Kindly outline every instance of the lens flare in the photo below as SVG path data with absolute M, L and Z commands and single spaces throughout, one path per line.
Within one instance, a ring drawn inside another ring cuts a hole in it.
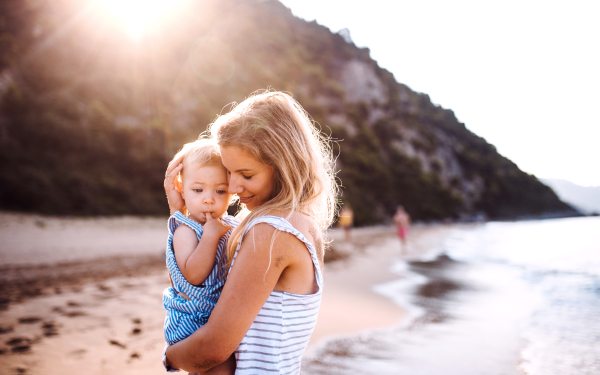
M 129 35 L 133 40 L 140 40 L 149 27 L 167 13 L 166 12 L 185 1 L 183 0 L 95 0 L 98 7 L 105 10 L 120 23 L 126 28 Z

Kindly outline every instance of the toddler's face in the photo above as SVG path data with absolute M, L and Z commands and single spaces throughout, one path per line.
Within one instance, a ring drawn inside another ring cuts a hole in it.
M 206 223 L 206 215 L 209 214 L 216 218 L 221 218 L 228 208 L 231 195 L 228 191 L 227 173 L 225 168 L 221 166 L 205 166 L 198 168 L 189 167 L 184 171 L 183 180 L 183 190 L 182 195 L 189 213 L 190 218 L 202 224 Z

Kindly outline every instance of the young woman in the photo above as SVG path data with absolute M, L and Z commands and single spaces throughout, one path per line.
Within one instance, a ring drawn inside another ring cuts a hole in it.
M 234 355 L 236 360 L 235 374 L 254 374 L 261 373 L 300 374 L 301 358 L 315 326 L 323 288 L 322 267 L 324 245 L 322 231 L 331 224 L 337 204 L 337 191 L 330 148 L 299 104 L 286 93 L 270 92 L 249 97 L 227 114 L 219 117 L 209 128 L 209 136 L 219 143 L 223 164 L 229 172 L 229 192 L 237 195 L 245 208 L 240 215 L 242 220 L 229 239 L 226 262 L 229 273 L 220 297 L 207 323 L 187 338 L 167 348 L 163 360 L 168 367 L 195 372 L 206 372 Z M 174 178 L 181 169 L 180 160 L 174 159 L 168 167 L 165 182 L 171 212 L 184 210 L 184 203 L 174 185 Z

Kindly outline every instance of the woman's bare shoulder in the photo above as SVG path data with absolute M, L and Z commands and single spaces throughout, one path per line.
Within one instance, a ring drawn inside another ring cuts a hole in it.
M 288 244 L 291 242 L 296 242 L 301 241 L 293 235 L 285 232 L 280 232 L 273 226 L 267 223 L 260 222 L 252 226 L 245 237 L 246 238 L 254 238 L 253 242 L 257 244 L 263 243 L 263 241 L 268 241 L 270 245 L 273 235 L 277 232 L 279 232 L 276 242 L 280 244 Z M 316 227 L 312 218 L 302 213 L 286 211 L 273 211 L 266 214 L 272 216 L 277 216 L 287 220 L 291 225 L 306 236 L 309 235 L 312 237 Z
M 303 213 L 295 211 L 290 211 L 278 210 L 276 211 L 269 212 L 269 215 L 277 216 L 285 219 L 294 227 L 302 232 L 308 231 L 315 227 L 315 223 L 313 219 L 309 216 Z
M 324 250 L 323 236 L 321 231 L 318 227 L 313 218 L 301 212 L 281 211 L 275 211 L 268 214 L 271 215 L 278 216 L 285 219 L 295 228 L 299 231 L 312 243 L 316 250 L 317 256 L 321 261 L 323 260 Z M 289 235 L 288 241 L 296 242 L 295 236 Z

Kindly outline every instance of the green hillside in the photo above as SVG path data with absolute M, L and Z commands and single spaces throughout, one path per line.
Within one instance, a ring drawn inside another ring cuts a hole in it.
M 140 42 L 131 41 L 90 3 L 73 0 L 27 2 L 8 0 L 0 4 L 0 209 L 74 215 L 117 214 L 165 214 L 167 210 L 162 184 L 166 164 L 183 143 L 195 139 L 228 103 L 242 100 L 255 90 L 269 88 L 291 92 L 333 140 L 344 193 L 342 199 L 354 208 L 357 225 L 386 221 L 397 204 L 403 204 L 415 219 L 467 218 L 481 213 L 492 219 L 573 211 L 533 176 L 521 172 L 515 164 L 498 154 L 494 147 L 459 123 L 452 111 L 433 105 L 427 95 L 413 92 L 370 58 L 368 49 L 358 48 L 323 26 L 296 18 L 278 1 L 227 0 L 190 2 L 170 14 Z

